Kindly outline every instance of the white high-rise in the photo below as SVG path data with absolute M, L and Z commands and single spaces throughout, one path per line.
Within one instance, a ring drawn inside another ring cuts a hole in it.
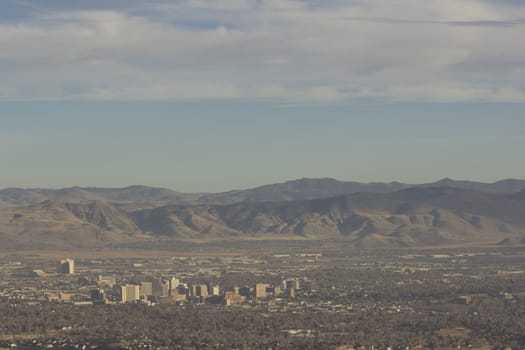
M 121 288 L 121 299 L 122 303 L 138 301 L 140 298 L 140 286 L 138 285 L 123 285 Z
M 73 259 L 64 259 L 66 260 L 61 260 L 58 264 L 57 271 L 58 273 L 65 274 L 74 275 L 75 273 L 75 264 Z

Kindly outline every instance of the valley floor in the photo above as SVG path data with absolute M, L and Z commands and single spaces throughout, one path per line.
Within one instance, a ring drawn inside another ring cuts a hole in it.
M 238 242 L 234 245 L 183 243 L 178 246 L 152 250 L 126 249 L 90 251 L 33 251 L 1 252 L 0 257 L 0 348 L 15 345 L 20 349 L 53 348 L 57 349 L 92 348 L 137 349 L 142 348 L 165 349 L 388 349 L 420 348 L 425 349 L 522 349 L 525 345 L 525 249 L 520 247 L 451 247 L 436 249 L 357 250 L 333 241 L 275 243 L 261 241 L 257 242 Z M 220 291 L 216 298 L 194 298 L 191 293 L 184 299 L 156 298 L 130 303 L 121 303 L 120 286 L 158 278 L 169 280 L 172 276 L 187 286 L 217 285 Z M 57 275 L 55 271 L 57 259 L 75 258 L 75 275 Z M 93 290 L 104 290 L 105 303 L 89 302 Z M 233 295 L 236 286 L 244 289 L 248 294 L 242 298 Z M 257 285 L 268 286 L 263 297 L 256 296 Z M 115 286 L 103 285 L 108 276 L 114 276 Z M 236 303 L 226 305 L 232 294 Z

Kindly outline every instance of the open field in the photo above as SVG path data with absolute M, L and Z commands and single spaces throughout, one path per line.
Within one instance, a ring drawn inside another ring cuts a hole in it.
M 430 246 L 422 246 L 406 248 L 383 248 L 357 249 L 347 242 L 339 240 L 321 240 L 289 239 L 283 238 L 276 240 L 269 240 L 263 236 L 258 238 L 237 240 L 182 241 L 159 243 L 155 243 L 147 248 L 124 247 L 120 248 L 78 249 L 45 249 L 9 250 L 0 248 L 0 257 L 7 258 L 23 257 L 29 259 L 33 258 L 38 259 L 59 259 L 65 256 L 81 259 L 117 258 L 164 258 L 176 256 L 184 257 L 199 256 L 234 256 L 252 254 L 290 253 L 301 251 L 316 253 L 326 253 L 338 255 L 358 255 L 369 254 L 374 255 L 388 253 L 400 254 L 425 251 L 445 251 L 466 250 L 481 251 L 485 250 L 506 251 L 525 251 L 525 247 L 507 247 L 494 244 L 479 245 L 475 243 L 449 244 L 438 247 Z

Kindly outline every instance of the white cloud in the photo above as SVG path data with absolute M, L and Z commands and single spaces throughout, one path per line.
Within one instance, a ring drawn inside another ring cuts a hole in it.
M 525 94 L 523 91 L 510 87 L 493 88 L 489 87 L 474 87 L 466 85 L 451 85 L 402 85 L 389 87 L 387 90 L 379 91 L 369 91 L 363 92 L 362 96 L 366 97 L 388 99 L 396 101 L 426 101 L 449 102 L 476 101 L 477 102 L 514 102 L 525 103 Z
M 190 0 L 181 2 L 154 2 L 144 15 L 135 2 L 132 15 L 124 9 L 100 10 L 54 10 L 37 14 L 24 20 L 0 22 L 0 100 L 79 99 L 192 99 L 213 98 L 268 99 L 281 101 L 333 103 L 368 97 L 390 100 L 468 101 L 523 101 L 525 85 L 525 45 L 521 39 L 524 28 L 525 8 L 502 2 L 442 0 L 379 0 L 323 3 L 315 7 L 307 1 L 291 0 L 228 0 L 219 2 L 208 0 Z

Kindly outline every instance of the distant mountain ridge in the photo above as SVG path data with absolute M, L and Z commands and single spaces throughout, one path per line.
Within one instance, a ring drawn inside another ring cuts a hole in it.
M 506 193 L 444 187 L 412 187 L 394 192 L 382 193 L 368 193 L 362 192 L 334 197 L 308 200 L 273 202 L 243 202 L 225 205 L 168 205 L 152 209 L 143 209 L 130 212 L 124 211 L 104 202 L 96 201 L 85 203 L 66 203 L 50 200 L 28 206 L 8 207 L 0 210 L 0 246 L 5 249 L 32 248 L 103 247 L 162 240 L 195 240 L 199 241 L 261 238 L 266 239 L 343 240 L 356 247 L 370 248 L 385 247 L 432 247 L 450 245 L 490 245 L 499 244 L 512 245 L 525 243 L 525 191 L 514 193 Z
M 514 193 L 525 190 L 525 180 L 508 179 L 492 183 L 484 183 L 468 181 L 458 181 L 447 178 L 434 183 L 414 185 L 396 182 L 386 183 L 364 183 L 348 181 L 339 181 L 331 178 L 311 179 L 305 178 L 276 184 L 265 185 L 251 189 L 230 191 L 218 193 L 183 193 L 159 187 L 133 186 L 118 188 L 75 187 L 59 189 L 31 189 L 9 188 L 0 190 L 0 205 L 7 206 L 23 206 L 40 203 L 46 200 L 55 200 L 72 203 L 88 203 L 94 201 L 106 202 L 128 211 L 160 207 L 166 205 L 223 205 L 244 202 L 272 202 L 295 201 L 332 197 L 362 192 L 367 193 L 389 193 L 413 187 L 448 187 L 483 191 L 507 193 Z
M 498 192 L 511 193 L 520 191 L 525 190 L 525 180 L 512 179 L 508 179 L 502 180 L 492 183 L 486 183 L 469 181 L 461 180 L 462 181 L 455 180 L 448 178 L 446 178 L 441 180 L 434 183 L 426 184 L 420 186 L 429 187 L 449 187 L 467 189 L 486 191 Z
M 513 195 L 451 188 L 424 187 L 407 189 L 391 193 L 381 194 L 359 193 L 331 198 L 290 202 L 239 203 L 225 206 L 195 206 L 191 207 L 169 206 L 134 213 L 138 227 L 155 234 L 181 238 L 242 236 L 260 233 L 268 235 L 286 235 L 311 239 L 342 238 L 359 246 L 371 247 L 384 246 L 433 246 L 445 244 L 495 243 L 505 239 L 521 240 L 525 234 L 525 198 Z
M 53 200 L 47 200 L 41 203 L 20 207 L 10 207 L 0 210 L 0 246 L 5 249 L 37 249 L 48 248 L 67 249 L 72 247 L 83 248 L 106 247 L 113 244 L 122 244 L 139 240 L 143 235 L 141 230 L 128 214 L 103 202 L 93 202 L 85 204 L 73 203 L 65 203 Z
M 37 204 L 47 200 L 52 200 L 73 203 L 86 203 L 97 201 L 110 203 L 134 210 L 144 207 L 150 208 L 170 203 L 175 204 L 192 204 L 195 202 L 194 195 L 190 194 L 183 194 L 164 188 L 144 186 L 129 186 L 121 188 L 74 187 L 58 189 L 44 189 L 36 188 L 32 189 L 10 188 L 0 190 L 0 204 L 7 206 L 22 206 L 26 205 Z

